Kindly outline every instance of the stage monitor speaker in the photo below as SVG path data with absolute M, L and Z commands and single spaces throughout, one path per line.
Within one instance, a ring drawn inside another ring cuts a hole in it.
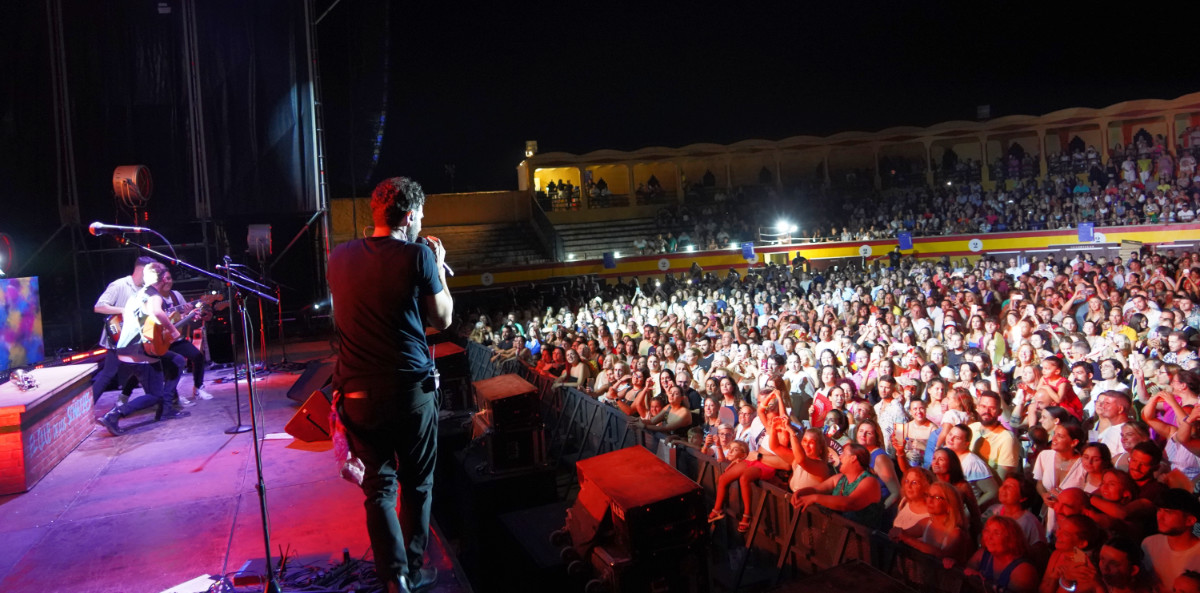
M 515 374 L 510 373 L 489 379 L 474 382 L 473 386 L 476 394 L 478 409 L 490 415 L 490 425 L 494 430 L 503 431 L 515 428 L 526 428 L 540 425 L 539 401 L 536 387 Z
M 330 416 L 332 393 L 332 386 L 327 386 L 322 389 L 312 392 L 310 396 L 286 425 L 285 431 L 298 439 L 308 442 L 327 440 L 331 440 Z
M 301 375 L 287 393 L 287 398 L 303 403 L 313 392 L 321 389 L 331 383 L 334 369 L 334 361 L 310 361 Z
M 493 473 L 508 472 L 544 465 L 546 454 L 545 431 L 541 425 L 497 431 L 490 426 L 486 414 L 475 414 L 473 422 L 473 435 L 477 438 L 483 437 L 489 469 Z
M 642 447 L 634 446 L 576 462 L 576 467 L 580 488 L 576 503 L 569 513 L 567 527 L 576 543 L 596 540 L 598 525 L 610 520 L 613 527 L 611 545 L 613 550 L 621 550 L 637 563 L 705 545 L 707 539 L 706 504 L 700 486 Z

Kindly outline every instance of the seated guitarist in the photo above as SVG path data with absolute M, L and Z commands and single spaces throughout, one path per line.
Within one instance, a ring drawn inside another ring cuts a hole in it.
M 116 437 L 122 435 L 125 431 L 119 427 L 119 419 L 141 410 L 157 405 L 156 420 L 178 418 L 190 415 L 166 401 L 163 359 L 149 356 L 143 347 L 142 331 L 144 322 L 153 317 L 170 339 L 177 340 L 181 335 L 164 310 L 161 293 L 165 285 L 166 268 L 162 263 L 154 262 L 146 265 L 143 271 L 144 286 L 128 300 L 123 311 L 123 324 L 121 333 L 115 349 L 119 360 L 126 365 L 143 386 L 145 393 L 126 404 L 116 406 L 97 421 Z M 178 368 L 184 364 L 181 356 L 168 352 L 167 358 L 174 358 Z
M 197 328 L 202 324 L 206 317 L 202 317 L 197 321 L 184 325 L 182 333 L 183 337 L 173 342 L 169 348 L 170 352 L 180 355 L 192 365 L 193 387 L 179 396 L 177 382 L 172 380 L 172 374 L 168 369 L 167 376 L 167 391 L 176 395 L 170 399 L 179 401 L 182 405 L 193 405 L 196 399 L 210 400 L 213 396 L 203 389 L 206 364 L 205 356 L 189 339 L 193 330 Z M 173 275 L 168 271 L 165 275 L 162 296 L 164 303 L 164 308 L 172 308 L 183 305 L 187 302 L 178 291 L 173 290 Z M 178 379 L 182 369 L 178 369 L 174 374 L 174 378 Z M 212 316 L 206 310 L 203 315 Z

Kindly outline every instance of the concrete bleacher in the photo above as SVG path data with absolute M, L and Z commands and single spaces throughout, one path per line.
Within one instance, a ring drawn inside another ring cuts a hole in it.
M 424 228 L 423 233 L 440 238 L 447 249 L 447 263 L 457 272 L 461 270 L 486 270 L 499 267 L 547 263 L 550 259 L 538 241 L 532 228 L 525 224 L 484 224 L 431 227 Z
M 576 260 L 601 258 L 604 252 L 619 252 L 623 255 L 635 255 L 636 251 L 633 244 L 636 239 L 657 235 L 658 229 L 654 218 L 641 218 L 618 221 L 608 221 L 566 224 L 556 224 L 555 228 L 563 242 L 565 253 L 571 255 Z

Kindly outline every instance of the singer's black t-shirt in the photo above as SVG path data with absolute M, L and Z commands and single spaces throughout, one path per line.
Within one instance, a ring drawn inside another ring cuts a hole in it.
M 335 321 L 341 342 L 334 378 L 334 386 L 344 392 L 378 389 L 393 389 L 423 380 L 433 369 L 434 364 L 429 355 L 422 314 L 422 298 L 442 292 L 434 254 L 427 246 L 386 237 L 374 237 L 350 241 L 334 249 L 329 258 L 328 280 L 333 300 Z

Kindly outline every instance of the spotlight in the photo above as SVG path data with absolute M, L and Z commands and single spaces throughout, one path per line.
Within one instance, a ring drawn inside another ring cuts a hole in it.
M 785 219 L 781 219 L 777 222 L 776 227 L 779 232 L 787 232 L 790 226 L 790 224 Z
M 614 252 L 614 258 L 619 258 L 621 257 L 621 253 L 618 251 L 616 252 Z
M 798 225 L 794 224 L 790 225 L 789 230 L 790 233 L 794 233 L 798 232 Z
M 575 258 L 575 254 L 573 253 L 568 253 L 567 256 L 567 261 L 573 261 Z
M 695 246 L 690 244 L 685 247 L 686 252 L 691 253 L 695 251 Z
M 314 310 L 318 310 L 321 308 L 321 304 L 319 303 L 314 303 L 313 308 Z

